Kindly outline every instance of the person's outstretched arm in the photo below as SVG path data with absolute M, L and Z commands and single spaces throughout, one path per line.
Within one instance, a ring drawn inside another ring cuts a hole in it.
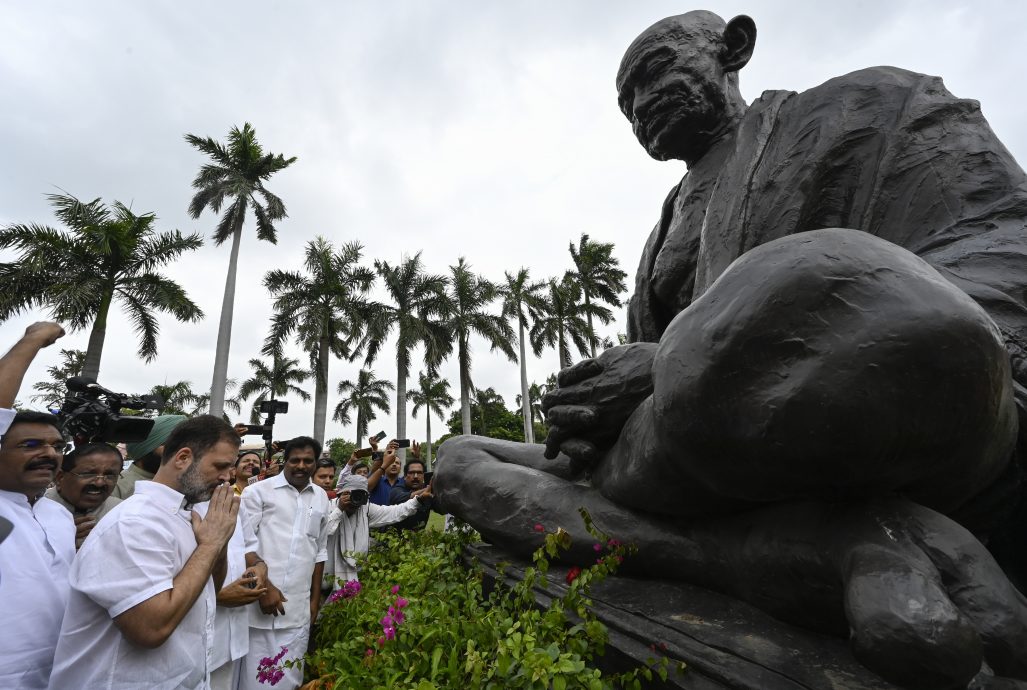
M 52 344 L 66 333 L 59 324 L 51 322 L 37 322 L 28 327 L 23 337 L 0 360 L 0 408 L 8 409 L 12 408 L 26 372 L 39 350 Z

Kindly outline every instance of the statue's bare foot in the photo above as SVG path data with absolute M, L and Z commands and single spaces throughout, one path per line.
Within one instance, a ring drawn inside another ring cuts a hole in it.
M 844 609 L 850 625 L 852 651 L 861 662 L 884 677 L 911 688 L 965 688 L 985 659 L 997 675 L 1027 680 L 1027 601 L 1011 584 L 984 546 L 962 527 L 934 511 L 902 500 L 858 510 L 841 523 L 845 530 L 833 554 L 844 583 Z

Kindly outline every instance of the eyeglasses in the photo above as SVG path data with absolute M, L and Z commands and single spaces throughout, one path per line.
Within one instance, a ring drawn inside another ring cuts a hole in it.
M 90 482 L 100 478 L 105 482 L 111 484 L 115 484 L 118 482 L 120 475 L 116 473 L 80 473 L 73 471 L 67 472 L 74 475 L 81 480 L 85 482 Z
M 71 445 L 63 440 L 56 442 L 49 443 L 40 439 L 26 439 L 14 445 L 15 447 L 24 450 L 37 450 L 47 445 L 57 453 L 62 455 L 71 449 Z

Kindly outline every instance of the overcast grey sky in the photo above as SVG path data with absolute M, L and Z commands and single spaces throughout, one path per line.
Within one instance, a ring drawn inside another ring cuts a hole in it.
M 420 249 L 430 270 L 444 273 L 461 255 L 492 280 L 526 265 L 536 279 L 560 274 L 570 266 L 567 245 L 582 233 L 613 243 L 631 282 L 638 257 L 665 195 L 686 170 L 681 163 L 649 160 L 617 108 L 613 77 L 623 51 L 635 36 L 660 18 L 692 9 L 711 9 L 727 19 L 742 12 L 755 18 L 759 33 L 754 57 L 740 77 L 744 96 L 751 101 L 766 89 L 802 90 L 854 69 L 884 64 L 942 76 L 951 93 L 979 100 L 993 128 L 1021 163 L 1027 162 L 1027 96 L 1022 49 L 1027 43 L 1027 4 L 1016 0 L 985 2 L 706 2 L 695 7 L 672 2 L 423 0 L 400 2 L 35 2 L 0 0 L 0 78 L 5 102 L 0 111 L 0 222 L 55 222 L 44 195 L 61 188 L 83 199 L 122 200 L 138 212 L 157 212 L 158 228 L 210 234 L 217 217 L 188 218 L 190 182 L 204 159 L 182 140 L 186 132 L 223 139 L 232 126 L 252 122 L 265 149 L 300 159 L 268 184 L 289 207 L 276 246 L 258 242 L 249 225 L 243 240 L 229 376 L 242 380 L 250 373 L 246 361 L 258 355 L 271 310 L 260 280 L 269 268 L 299 269 L 305 242 L 320 233 L 337 244 L 354 239 L 364 244 L 368 263 L 377 258 L 393 262 Z M 136 393 L 159 383 L 189 380 L 198 392 L 208 389 L 229 249 L 208 244 L 168 270 L 208 315 L 199 325 L 161 319 L 160 356 L 149 365 L 135 359 L 135 338 L 119 311 L 113 311 L 99 381 L 112 389 Z M 495 386 L 512 408 L 519 385 L 517 366 L 477 342 L 473 375 L 479 387 Z M 313 407 L 293 401 L 292 411 L 280 420 L 281 437 L 311 432 Z M 0 350 L 10 346 L 27 324 L 46 315 L 37 312 L 3 323 Z M 529 363 L 529 380 L 541 382 L 555 369 L 557 355 L 549 350 Z M 333 360 L 330 371 L 331 411 L 338 381 L 355 377 L 359 365 Z M 32 365 L 22 397 L 58 355 L 51 347 Z M 390 346 L 373 368 L 379 376 L 395 380 L 394 350 Z M 87 331 L 60 340 L 60 347 L 86 348 Z M 354 435 L 352 429 L 329 421 L 327 437 Z M 410 437 L 423 438 L 424 414 L 408 425 Z M 620 310 L 604 336 L 624 331 L 625 316 Z M 442 370 L 458 393 L 456 366 L 451 361 Z M 371 425 L 393 432 L 392 417 Z

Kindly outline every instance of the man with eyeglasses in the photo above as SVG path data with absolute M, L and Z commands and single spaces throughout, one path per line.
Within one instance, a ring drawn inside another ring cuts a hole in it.
M 69 571 L 75 555 L 75 527 L 71 514 L 55 502 L 42 496 L 48 485 L 54 480 L 67 446 L 54 415 L 38 412 L 18 412 L 0 439 L 0 516 L 13 524 L 13 531 L 0 545 L 0 601 L 4 610 L 5 642 L 0 647 L 0 688 L 47 688 L 56 646 L 69 594 Z
M 111 495 L 118 481 L 122 464 L 122 457 L 117 449 L 105 443 L 91 443 L 80 447 L 65 455 L 61 466 L 56 475 L 56 485 L 46 490 L 45 497 L 55 501 L 72 513 L 76 527 L 75 543 L 76 549 L 80 548 L 85 539 L 99 520 L 122 500 Z
M 404 471 L 403 482 L 391 489 L 390 498 L 390 505 L 396 505 L 405 503 L 413 497 L 418 497 L 425 493 L 430 493 L 425 491 L 425 464 L 419 459 L 414 458 L 407 462 Z M 434 503 L 434 499 L 426 501 L 418 501 L 416 512 L 391 526 L 390 529 L 405 530 L 423 530 L 427 524 Z

